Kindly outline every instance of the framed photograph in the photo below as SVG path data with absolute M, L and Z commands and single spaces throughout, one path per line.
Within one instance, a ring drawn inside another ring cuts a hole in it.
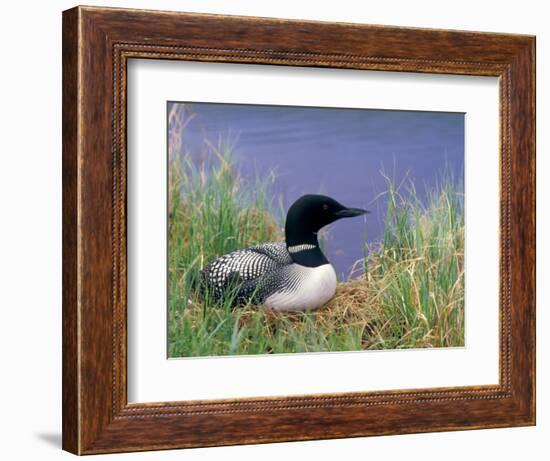
M 83 454 L 535 425 L 535 37 L 529 36 L 88 7 L 76 7 L 63 13 L 63 449 Z

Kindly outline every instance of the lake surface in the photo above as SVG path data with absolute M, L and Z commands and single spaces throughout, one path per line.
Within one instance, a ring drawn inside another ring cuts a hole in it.
M 383 234 L 386 202 L 384 194 L 388 185 L 381 171 L 398 183 L 405 179 L 413 182 L 420 198 L 424 199 L 426 191 L 436 186 L 445 171 L 450 172 L 462 188 L 464 169 L 464 114 L 458 113 L 322 108 L 199 103 L 184 103 L 186 116 L 194 115 L 185 128 L 181 149 L 199 157 L 207 152 L 205 138 L 217 146 L 220 139 L 233 145 L 238 170 L 246 178 L 262 177 L 275 171 L 270 189 L 274 197 L 281 197 L 284 212 L 300 196 L 310 193 L 319 193 L 331 196 L 346 206 L 370 209 L 371 214 L 358 218 L 340 220 L 327 227 L 326 240 L 326 254 L 341 279 L 347 279 L 354 263 L 362 258 L 365 238 L 368 243 L 379 242 Z

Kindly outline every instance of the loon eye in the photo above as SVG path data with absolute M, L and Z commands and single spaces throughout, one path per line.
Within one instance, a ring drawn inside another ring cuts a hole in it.
M 323 206 L 323 210 L 326 211 L 328 210 L 328 204 L 324 203 Z

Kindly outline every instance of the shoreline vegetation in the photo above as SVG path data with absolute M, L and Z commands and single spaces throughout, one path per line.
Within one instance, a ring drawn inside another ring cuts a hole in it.
M 219 356 L 303 352 L 322 352 L 464 346 L 464 214 L 463 197 L 448 179 L 429 193 L 424 203 L 418 198 L 413 187 L 395 186 L 388 177 L 387 204 L 384 235 L 378 244 L 363 246 L 364 256 L 353 271 L 358 277 L 338 284 L 334 298 L 325 305 L 311 312 L 276 312 L 259 306 L 249 305 L 232 309 L 229 304 L 210 303 L 208 297 L 198 297 L 194 291 L 200 269 L 218 256 L 259 243 L 284 240 L 282 206 L 269 200 L 268 178 L 245 183 L 231 163 L 231 146 L 205 144 L 208 149 L 205 161 L 197 164 L 188 153 L 180 152 L 181 139 L 187 119 L 182 116 L 181 107 L 173 105 L 169 118 L 168 329 L 168 357 Z

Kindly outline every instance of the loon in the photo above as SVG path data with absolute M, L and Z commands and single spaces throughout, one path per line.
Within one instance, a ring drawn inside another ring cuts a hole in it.
M 322 227 L 342 218 L 353 217 L 365 214 L 367 210 L 346 207 L 330 197 L 309 194 L 301 197 L 292 204 L 287 214 L 285 225 L 285 242 L 270 242 L 235 251 L 219 257 L 204 268 L 201 272 L 201 287 L 208 288 L 216 299 L 221 299 L 228 293 L 234 297 L 233 305 L 250 302 L 280 311 L 296 310 L 301 311 L 316 309 L 330 300 L 334 295 L 337 281 L 335 270 L 320 249 L 317 234 Z

